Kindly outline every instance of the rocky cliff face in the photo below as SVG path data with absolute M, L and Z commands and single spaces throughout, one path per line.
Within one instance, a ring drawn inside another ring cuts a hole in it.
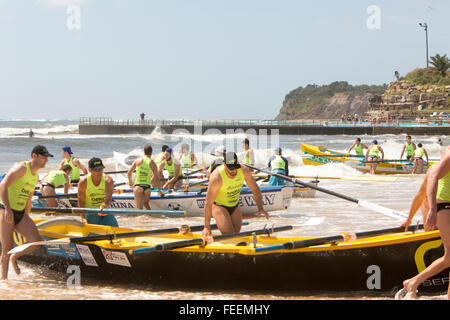
M 285 100 L 279 114 L 275 120 L 311 119 L 341 119 L 342 115 L 351 115 L 358 114 L 360 118 L 368 109 L 369 102 L 375 95 L 371 93 L 358 94 L 350 93 L 335 93 L 330 97 L 318 99 L 307 98 L 304 104 L 299 104 L 297 99 L 288 95 Z M 320 100 L 315 103 L 308 104 L 312 100 Z

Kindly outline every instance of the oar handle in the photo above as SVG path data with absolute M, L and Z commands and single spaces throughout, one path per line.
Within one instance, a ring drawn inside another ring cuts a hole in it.
M 244 164 L 248 167 L 256 171 L 260 171 L 265 173 L 291 182 L 295 185 L 298 185 L 311 188 L 320 191 L 352 202 L 357 203 L 360 201 L 358 200 L 353 198 L 342 194 L 337 193 L 333 191 L 326 189 L 310 184 L 302 182 L 296 179 L 288 178 L 290 177 L 277 173 L 275 173 L 246 164 Z
M 255 248 L 255 252 L 267 252 L 284 249 L 289 250 L 297 249 L 320 245 L 337 242 L 342 242 L 347 240 L 348 234 L 343 234 L 325 237 L 315 238 L 303 240 L 287 242 L 279 245 L 257 248 Z M 404 227 L 395 227 L 393 228 L 382 229 L 366 231 L 356 233 L 352 233 L 353 237 L 352 240 L 369 237 L 384 235 L 384 234 L 399 233 L 404 232 Z M 423 224 L 416 225 L 410 225 L 406 231 L 415 231 L 419 229 L 423 229 Z
M 149 210 L 127 209 L 106 209 L 100 210 L 96 208 L 69 208 L 47 207 L 32 207 L 30 211 L 39 212 L 48 212 L 71 213 L 92 213 L 115 214 L 169 214 L 182 215 L 186 215 L 187 211 L 169 210 Z

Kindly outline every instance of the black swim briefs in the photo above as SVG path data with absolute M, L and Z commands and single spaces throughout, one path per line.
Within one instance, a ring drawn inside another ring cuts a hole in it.
M 150 188 L 152 187 L 150 185 L 142 184 L 138 184 L 134 186 L 140 187 L 145 191 L 149 189 Z
M 215 205 L 220 206 L 226 209 L 230 215 L 232 215 L 237 207 L 239 206 L 239 203 L 236 205 L 232 207 L 227 206 L 220 204 L 216 202 L 214 202 Z
M 450 209 L 450 202 L 445 202 L 441 203 L 437 203 L 437 212 L 448 209 Z
M 12 209 L 13 214 L 14 218 L 14 224 L 17 225 L 22 219 L 25 213 L 25 209 L 20 211 L 19 211 Z M 3 204 L 0 204 L 0 209 L 5 209 L 5 208 Z

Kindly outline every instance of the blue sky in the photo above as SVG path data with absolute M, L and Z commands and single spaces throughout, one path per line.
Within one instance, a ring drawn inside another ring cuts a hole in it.
M 450 2 L 446 0 L 345 0 L 341 1 L 257 0 L 0 0 L 0 92 L 1 118 L 42 118 L 77 119 L 84 116 L 135 120 L 142 111 L 148 118 L 169 119 L 273 119 L 278 113 L 286 94 L 300 86 L 346 80 L 352 84 L 382 84 L 394 81 L 394 71 L 398 70 L 402 75 L 425 64 L 425 32 L 417 23 L 425 21 L 429 24 L 429 54 L 450 54 Z M 380 29 L 369 29 L 366 22 L 371 16 L 366 10 L 372 4 L 380 9 Z M 66 11 L 71 4 L 80 9 L 79 29 L 69 29 L 66 22 L 75 16 Z

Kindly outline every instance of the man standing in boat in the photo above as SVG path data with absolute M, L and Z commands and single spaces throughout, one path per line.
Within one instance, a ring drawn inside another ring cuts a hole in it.
M 10 256 L 8 253 L 13 247 L 13 235 L 15 230 L 24 236 L 28 242 L 34 242 L 42 240 L 35 224 L 29 215 L 31 208 L 31 199 L 38 181 L 38 170 L 45 168 L 47 162 L 49 157 L 54 157 L 48 151 L 45 146 L 38 145 L 33 148 L 30 161 L 16 162 L 0 183 L 0 230 L 2 251 L 1 254 L 1 280 L 7 279 L 10 260 L 16 274 L 20 274 L 20 269 L 17 264 L 17 258 L 21 255 L 25 254 L 37 248 L 38 247 L 32 246 L 20 253 L 15 253 Z
M 355 141 L 350 147 L 347 152 L 347 156 L 349 156 L 352 149 L 354 148 L 356 153 L 356 155 L 363 157 L 364 157 L 364 149 L 368 149 L 368 146 L 365 145 L 361 143 L 361 140 L 358 136 L 355 140 Z
M 411 158 L 413 155 L 416 148 L 416 146 L 411 140 L 411 136 L 407 135 L 406 137 L 406 141 L 402 148 L 401 155 L 399 159 L 401 160 L 406 149 L 406 156 L 407 160 L 411 160 Z
M 114 188 L 114 181 L 110 176 L 103 173 L 104 166 L 101 159 L 95 157 L 90 159 L 88 164 L 89 170 L 89 174 L 81 178 L 78 185 L 78 207 L 83 208 L 98 208 L 100 213 L 88 214 L 82 213 L 81 218 L 84 223 L 103 225 L 107 225 L 117 227 L 118 223 L 114 215 L 101 213 L 102 210 L 110 207 L 112 202 L 112 196 Z
M 71 156 L 74 154 L 73 153 L 70 146 L 64 146 L 61 152 L 64 159 L 65 160 L 62 160 L 59 166 L 59 170 L 62 170 L 63 166 L 67 164 L 71 166 L 72 167 L 72 171 L 70 175 L 70 179 L 71 183 L 77 183 L 80 179 L 80 169 L 85 175 L 88 173 L 87 170 L 84 165 L 80 162 L 78 158 Z
M 376 168 L 379 162 L 382 162 L 384 159 L 384 152 L 381 146 L 378 145 L 377 140 L 373 140 L 371 146 L 369 146 L 368 150 L 367 150 L 365 158 L 365 162 L 368 162 L 370 166 L 370 174 L 375 174 L 376 172 Z M 378 159 L 380 158 L 379 153 L 381 153 L 381 160 Z
M 419 167 L 420 174 L 422 174 L 423 173 L 424 161 L 423 157 L 425 156 L 426 158 L 426 162 L 428 165 L 429 159 L 428 154 L 426 150 L 422 147 L 422 143 L 418 143 L 417 147 L 414 152 L 410 160 L 410 161 L 414 161 L 414 165 L 413 167 L 412 174 L 415 174 L 416 172 L 417 167 Z
M 249 168 L 239 165 L 237 155 L 233 152 L 227 152 L 225 155 L 224 164 L 218 166 L 211 174 L 205 204 L 205 219 L 203 235 L 207 237 L 211 235 L 210 221 L 213 216 L 222 234 L 226 234 L 240 232 L 242 221 L 242 214 L 240 206 L 240 197 L 241 189 L 245 181 L 247 185 L 252 191 L 258 212 L 258 216 L 262 214 L 269 220 L 269 215 L 263 208 L 261 191 L 253 178 Z
M 424 270 L 414 277 L 406 280 L 403 283 L 404 288 L 395 297 L 403 297 L 407 295 L 414 298 L 418 287 L 426 280 L 446 269 L 450 266 L 450 147 L 447 147 L 441 157 L 439 162 L 435 163 L 430 171 L 427 175 L 426 194 L 429 209 L 425 225 L 426 230 L 433 230 L 437 228 L 439 230 L 444 250 L 444 256 L 436 260 Z M 450 299 L 450 286 L 447 293 L 447 299 Z
M 136 209 L 143 210 L 141 209 L 151 210 L 149 202 L 151 193 L 152 185 L 152 177 L 155 176 L 154 183 L 154 187 L 158 188 L 159 194 L 163 194 L 160 187 L 160 182 L 159 175 L 157 167 L 155 163 L 151 158 L 152 153 L 152 149 L 151 145 L 146 145 L 144 148 L 144 157 L 135 160 L 130 167 L 127 173 L 129 185 L 133 190 L 136 205 Z M 134 182 L 132 179 L 132 175 L 135 169 L 136 169 Z

